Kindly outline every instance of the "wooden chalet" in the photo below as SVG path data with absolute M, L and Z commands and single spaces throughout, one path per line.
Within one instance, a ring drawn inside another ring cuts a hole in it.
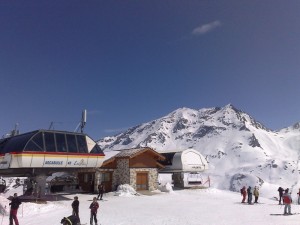
M 78 173 L 79 184 L 83 190 L 90 191 L 97 191 L 97 184 L 103 183 L 105 187 L 105 192 L 115 191 L 118 186 L 122 184 L 127 184 L 131 185 L 134 189 L 139 190 L 156 190 L 158 186 L 158 171 L 165 167 L 157 161 L 164 161 L 165 157 L 151 148 L 147 147 L 143 148 L 139 148 L 122 150 L 117 153 L 117 154 L 106 160 L 105 160 L 100 168 L 97 168 L 92 171 L 86 171 L 82 173 Z

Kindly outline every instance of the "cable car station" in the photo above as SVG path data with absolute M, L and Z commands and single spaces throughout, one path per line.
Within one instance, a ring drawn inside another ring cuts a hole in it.
M 55 172 L 74 172 L 79 169 L 100 167 L 104 160 L 104 154 L 95 141 L 91 139 L 88 135 L 81 133 L 63 131 L 45 130 L 37 130 L 34 131 L 6 138 L 0 140 L 0 176 L 6 176 L 10 177 L 14 176 L 35 177 L 37 182 L 41 189 L 41 193 L 44 193 L 43 189 L 45 189 L 46 177 Z

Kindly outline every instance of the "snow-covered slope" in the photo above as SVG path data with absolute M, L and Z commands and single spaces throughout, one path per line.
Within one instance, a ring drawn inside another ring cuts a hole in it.
M 284 207 L 279 206 L 277 201 L 259 197 L 259 204 L 250 205 L 246 204 L 241 204 L 241 198 L 240 194 L 211 188 L 212 189 L 195 189 L 175 191 L 171 193 L 158 193 L 151 196 L 141 195 L 137 196 L 133 195 L 129 197 L 126 193 L 117 196 L 113 193 L 109 193 L 104 196 L 105 201 L 99 201 L 100 207 L 97 214 L 98 224 L 107 225 L 212 225 L 294 225 L 299 224 L 300 215 L 284 216 L 274 216 L 269 214 L 282 215 Z M 72 210 L 71 206 L 72 200 L 75 195 L 69 194 L 63 196 L 65 200 L 57 201 L 48 201 L 47 204 L 37 204 L 33 202 L 23 202 L 18 211 L 18 217 L 20 225 L 59 225 L 62 218 L 71 215 Z M 93 197 L 98 195 L 80 194 L 76 194 L 80 202 L 79 211 L 80 219 L 83 224 L 89 224 L 89 207 Z M 5 225 L 9 224 L 9 216 L 1 216 L 1 223 Z M 299 213 L 299 207 L 296 205 L 292 205 L 292 213 Z M 8 202 L 5 204 L 0 203 L 9 208 Z M 0 200 L 4 199 L 0 195 Z
M 225 189 L 238 190 L 241 185 L 260 185 L 269 183 L 286 187 L 298 189 L 300 155 L 300 122 L 293 126 L 277 131 L 272 131 L 246 113 L 236 109 L 233 105 L 229 104 L 222 108 L 209 108 L 197 110 L 186 108 L 181 108 L 159 119 L 130 128 L 125 132 L 115 136 L 102 139 L 98 143 L 104 151 L 126 149 L 130 148 L 147 146 L 161 152 L 171 150 L 192 148 L 197 150 L 204 155 L 209 163 L 210 169 L 208 172 L 213 178 L 215 187 Z

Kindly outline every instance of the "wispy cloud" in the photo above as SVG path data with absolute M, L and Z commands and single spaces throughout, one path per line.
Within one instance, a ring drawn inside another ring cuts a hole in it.
M 191 32 L 184 36 L 175 40 L 169 41 L 168 44 L 175 44 L 179 42 L 184 41 L 190 40 L 199 36 L 204 35 L 209 32 L 213 31 L 215 29 L 220 26 L 222 26 L 222 23 L 218 20 L 205 24 L 201 25 L 193 29 L 192 32 Z
M 217 20 L 197 27 L 192 31 L 192 35 L 200 36 L 212 31 L 213 30 L 222 25 L 220 21 Z

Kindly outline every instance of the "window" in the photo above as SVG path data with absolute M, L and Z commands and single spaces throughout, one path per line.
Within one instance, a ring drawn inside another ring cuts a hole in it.
M 74 153 L 78 152 L 77 147 L 76 137 L 75 135 L 67 134 L 66 135 L 67 140 L 68 152 L 72 152 Z
M 77 137 L 78 149 L 80 153 L 88 153 L 87 144 L 85 136 L 81 135 L 77 135 Z
M 99 144 L 95 144 L 95 145 L 91 151 L 89 152 L 92 153 L 103 153 L 103 152 L 99 146 L 97 145 Z
M 84 176 L 84 183 L 92 183 L 94 179 L 94 177 L 92 173 L 85 173 Z
M 55 135 L 56 139 L 57 151 L 60 152 L 67 152 L 66 142 L 65 137 L 65 135 L 61 133 L 56 133 Z
M 4 148 L 6 153 L 11 152 L 21 152 L 23 151 L 26 144 L 31 137 L 36 133 L 33 132 L 29 132 L 31 133 L 28 133 L 11 137 L 9 138 L 5 144 Z
M 45 147 L 47 152 L 56 152 L 56 148 L 55 144 L 54 133 L 49 133 L 45 132 L 44 134 L 45 142 Z
M 25 147 L 24 150 L 27 151 L 39 151 L 43 152 L 44 150 L 43 138 L 43 134 L 44 133 L 40 132 L 36 134 L 28 143 Z
M 102 173 L 101 176 L 101 180 L 102 182 L 106 182 L 110 181 L 111 177 L 110 175 L 112 174 L 108 173 Z

